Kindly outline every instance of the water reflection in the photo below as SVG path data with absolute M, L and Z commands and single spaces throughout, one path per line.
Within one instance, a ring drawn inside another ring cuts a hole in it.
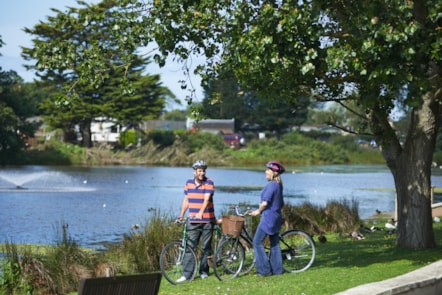
M 150 167 L 59 167 L 29 166 L 18 168 L 8 168 L 0 171 L 0 201 L 2 205 L 0 216 L 0 242 L 11 241 L 18 243 L 54 243 L 58 238 L 57 233 L 64 223 L 69 224 L 69 234 L 83 246 L 99 248 L 106 242 L 119 240 L 136 223 L 143 224 L 146 218 L 157 212 L 173 216 L 178 214 L 183 195 L 183 188 L 186 179 L 193 176 L 190 168 Z M 361 218 L 371 216 L 376 211 L 394 211 L 394 199 L 393 180 L 389 171 L 381 166 L 321 166 L 319 167 L 297 167 L 283 175 L 286 202 L 295 205 L 308 201 L 318 205 L 325 205 L 328 201 L 345 199 L 358 201 Z M 208 175 L 215 180 L 216 190 L 214 201 L 218 214 L 226 211 L 229 205 L 241 202 L 252 205 L 258 205 L 260 190 L 266 183 L 264 171 L 255 171 L 209 168 Z M 439 175 L 434 181 L 441 183 Z

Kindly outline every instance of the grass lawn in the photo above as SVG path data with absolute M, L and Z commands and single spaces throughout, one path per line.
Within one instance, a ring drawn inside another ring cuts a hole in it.
M 366 240 L 352 240 L 347 237 L 334 234 L 327 235 L 327 244 L 317 243 L 317 254 L 315 262 L 310 269 L 302 273 L 281 275 L 262 278 L 252 273 L 229 281 L 220 281 L 213 275 L 204 280 L 198 278 L 191 282 L 175 286 L 163 279 L 159 294 L 207 295 L 212 294 L 289 294 L 321 295 L 332 294 L 363 284 L 388 279 L 406 273 L 442 259 L 442 223 L 434 223 L 437 248 L 428 250 L 416 250 L 398 249 L 395 245 L 395 235 L 388 235 L 382 231 L 366 234 Z

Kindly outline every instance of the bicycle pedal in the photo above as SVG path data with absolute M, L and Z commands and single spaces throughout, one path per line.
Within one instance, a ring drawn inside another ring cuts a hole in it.
M 208 266 L 212 268 L 213 268 L 214 265 L 213 260 L 213 256 L 208 256 L 207 258 Z

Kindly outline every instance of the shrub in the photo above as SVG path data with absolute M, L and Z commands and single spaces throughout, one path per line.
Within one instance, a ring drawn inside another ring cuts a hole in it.
M 359 145 L 355 142 L 355 137 L 353 136 L 334 135 L 330 137 L 329 143 L 333 145 L 336 145 L 343 149 L 354 152 L 360 149 Z
M 146 140 L 149 141 L 153 141 L 155 145 L 157 145 L 161 148 L 165 148 L 173 145 L 174 141 L 175 141 L 176 137 L 175 133 L 171 131 L 157 130 L 153 130 L 149 132 L 148 132 L 146 136 Z
M 22 293 L 26 294 L 32 291 L 32 286 L 25 280 L 24 273 L 21 263 L 20 254 L 18 250 L 16 245 L 12 243 L 6 243 L 2 252 L 5 253 L 6 258 L 2 259 L 0 277 L 0 294 L 18 294 Z
M 2 274 L 0 282 L 0 290 L 5 292 L 0 294 L 44 294 L 48 295 L 57 294 L 66 294 L 77 289 L 81 277 L 92 277 L 96 256 L 90 255 L 82 250 L 78 246 L 67 234 L 67 227 L 64 225 L 62 236 L 56 246 L 52 247 L 47 247 L 44 255 L 37 253 L 33 253 L 30 248 L 25 248 L 20 252 L 16 244 L 8 243 L 5 248 L 6 258 L 3 262 L 2 267 Z
M 123 147 L 134 146 L 138 144 L 139 140 L 141 140 L 141 132 L 137 130 L 130 129 L 123 132 L 121 132 L 118 145 L 121 147 Z
M 199 152 L 200 150 L 209 148 L 215 150 L 220 151 L 224 150 L 225 146 L 223 139 L 220 135 L 204 132 L 199 132 L 195 133 L 187 133 L 183 136 L 182 140 L 187 146 L 189 150 L 189 153 Z

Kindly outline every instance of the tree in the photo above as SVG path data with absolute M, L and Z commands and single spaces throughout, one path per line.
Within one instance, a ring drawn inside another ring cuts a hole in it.
M 150 42 L 153 38 L 159 44 L 159 54 L 154 57 L 162 65 L 169 54 L 173 54 L 179 59 L 187 61 L 194 55 L 205 56 L 208 61 L 197 69 L 206 81 L 232 71 L 240 86 L 247 90 L 258 91 L 260 96 L 272 99 L 293 98 L 301 95 L 312 96 L 321 101 L 334 101 L 343 105 L 353 100 L 364 110 L 360 115 L 364 117 L 377 143 L 381 146 L 383 155 L 394 178 L 398 204 L 398 222 L 397 245 L 410 248 L 426 248 L 435 246 L 432 224 L 430 200 L 431 184 L 431 163 L 440 117 L 440 104 L 442 93 L 442 33 L 440 35 L 442 2 L 437 0 L 357 0 L 332 1 L 328 0 L 299 1 L 295 0 L 203 0 L 197 1 L 181 0 L 159 1 L 154 0 L 143 5 L 135 4 L 128 10 L 142 9 L 147 14 L 137 22 L 121 22 L 120 30 L 134 36 L 140 36 L 139 31 L 144 28 L 143 42 Z M 410 122 L 402 145 L 390 121 L 390 116 L 395 106 L 407 109 L 410 115 Z M 91 81 L 99 80 L 100 74 L 83 71 Z M 47 56 L 54 64 L 61 63 L 60 59 Z M 138 42 L 130 38 L 129 47 Z
M 187 111 L 185 110 L 172 110 L 170 111 L 166 111 L 163 115 L 163 119 L 167 121 L 167 120 L 172 121 L 186 121 L 187 115 Z
M 265 130 L 275 132 L 278 136 L 292 126 L 300 126 L 305 122 L 310 101 L 308 97 L 299 97 L 296 99 L 282 99 L 270 101 L 266 99 L 260 99 L 258 93 L 251 91 L 246 91 L 242 89 L 234 78 L 228 79 L 218 79 L 209 81 L 205 89 L 205 98 L 202 103 L 203 111 L 205 117 L 216 119 L 226 119 L 235 118 L 235 129 L 244 131 L 248 129 L 250 125 L 258 125 L 260 130 Z
M 29 137 L 33 137 L 35 131 L 39 122 L 33 121 L 29 121 L 28 119 L 38 114 L 37 105 L 37 95 L 31 93 L 31 87 L 24 83 L 22 78 L 14 71 L 2 71 L 0 67 L 0 163 L 5 164 L 13 164 L 20 151 L 26 146 L 26 141 Z
M 207 76 L 233 70 L 240 85 L 257 91 L 269 97 L 275 97 L 311 94 L 321 101 L 335 101 L 345 106 L 349 101 L 355 101 L 365 110 L 360 115 L 366 119 L 377 142 L 381 145 L 384 158 L 394 177 L 398 204 L 398 227 L 397 242 L 399 246 L 414 248 L 434 247 L 430 201 L 431 179 L 431 163 L 440 115 L 441 83 L 441 46 L 442 42 L 440 13 L 442 6 L 440 1 L 272 1 L 208 1 L 188 2 L 172 2 L 157 4 L 157 31 L 161 37 L 174 36 L 174 43 L 163 42 L 164 53 L 174 52 L 180 55 L 184 47 L 208 54 Z M 408 107 L 411 114 L 411 123 L 408 127 L 406 139 L 402 145 L 390 122 L 390 116 L 395 105 Z M 173 10 L 180 10 L 179 14 L 166 18 Z M 217 53 L 219 62 L 213 62 Z M 188 40 L 192 40 L 193 47 L 188 45 Z
M 125 48 L 122 53 L 118 44 L 123 41 L 113 35 L 116 27 L 115 19 L 112 15 L 112 11 L 120 9 L 117 1 L 107 0 L 95 5 L 87 5 L 79 0 L 83 8 L 71 8 L 65 13 L 54 9 L 56 15 L 48 18 L 48 22 L 38 24 L 32 29 L 25 28 L 25 32 L 34 36 L 34 48 L 23 48 L 23 56 L 28 60 L 33 60 L 36 56 L 41 58 L 40 45 L 48 43 L 65 43 L 74 44 L 71 54 L 80 55 L 81 59 L 73 60 L 66 56 L 62 65 L 50 66 L 47 58 L 37 59 L 37 63 L 27 67 L 37 69 L 41 80 L 40 84 L 50 90 L 53 94 L 44 101 L 41 106 L 45 113 L 45 119 L 52 127 L 64 129 L 66 140 L 77 125 L 82 135 L 82 144 L 88 147 L 92 146 L 90 125 L 93 119 L 99 117 L 117 120 L 117 124 L 130 124 L 135 125 L 144 119 L 158 118 L 161 114 L 167 100 L 176 98 L 169 90 L 161 85 L 159 75 L 145 77 L 142 73 L 149 60 L 141 57 L 135 53 L 135 48 Z M 82 81 L 83 71 L 98 71 L 104 74 L 99 83 L 92 84 Z M 68 53 L 57 47 L 45 48 L 47 55 L 62 55 Z M 99 48 L 100 61 L 90 57 L 90 53 Z M 70 88 L 66 96 L 66 87 L 70 87 L 72 83 L 78 84 L 76 88 Z M 120 83 L 128 85 L 124 92 L 120 91 Z M 126 14 L 127 17 L 137 17 L 133 14 Z
M 235 119 L 235 130 L 239 130 L 247 118 L 251 110 L 246 105 L 243 99 L 244 93 L 240 88 L 238 84 L 234 78 L 217 79 L 209 81 L 204 89 L 204 95 L 205 97 L 202 102 L 202 107 L 205 117 L 213 119 Z
M 32 122 L 27 119 L 38 114 L 37 105 L 38 95 L 31 91 L 34 89 L 23 83 L 23 79 L 14 71 L 3 71 L 0 66 L 0 164 L 13 164 L 16 157 L 20 151 L 26 144 L 26 139 L 33 136 L 39 122 Z M 0 34 L 0 49 L 4 44 Z

